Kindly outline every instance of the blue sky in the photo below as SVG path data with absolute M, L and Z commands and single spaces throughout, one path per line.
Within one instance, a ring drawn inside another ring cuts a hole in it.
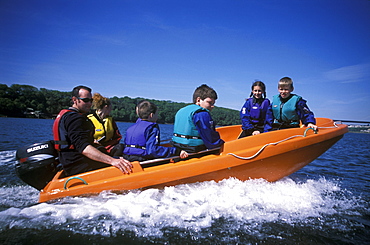
M 269 99 L 277 92 L 277 82 L 281 77 L 289 76 L 294 80 L 295 92 L 307 100 L 310 108 L 316 116 L 347 120 L 370 120 L 370 0 L 364 0 L 236 0 L 214 1 L 136 0 L 107 0 L 103 1 L 73 0 L 0 0 L 0 84 L 26 84 L 41 88 L 69 91 L 76 85 L 86 85 L 105 96 L 139 97 L 180 102 L 191 102 L 194 89 L 204 83 L 214 88 L 218 93 L 217 106 L 239 110 L 250 93 L 251 84 L 257 79 L 265 82 Z

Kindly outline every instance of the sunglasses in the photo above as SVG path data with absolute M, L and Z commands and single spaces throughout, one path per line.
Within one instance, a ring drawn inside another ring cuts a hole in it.
M 76 97 L 86 103 L 91 102 L 93 102 L 93 99 L 91 98 L 84 98 Z

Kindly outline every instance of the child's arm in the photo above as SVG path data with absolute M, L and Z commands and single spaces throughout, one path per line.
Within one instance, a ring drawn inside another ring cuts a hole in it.
M 250 102 L 247 100 L 243 106 L 240 112 L 240 116 L 242 124 L 242 129 L 245 130 L 252 129 L 253 127 L 250 120 Z
M 159 141 L 160 131 L 158 127 L 156 126 L 152 126 L 154 127 L 149 127 L 145 133 L 147 141 L 146 144 L 146 150 L 149 156 L 153 157 L 154 158 L 165 158 L 170 157 L 176 155 L 176 148 L 174 147 L 167 147 L 161 146 Z
M 298 101 L 297 106 L 297 112 L 300 119 L 304 125 L 310 128 L 317 129 L 316 122 L 316 118 L 315 120 L 314 114 L 308 107 L 306 101 L 303 99 L 302 99 Z
M 213 124 L 213 120 L 208 112 L 204 111 L 202 111 L 197 113 L 193 116 L 193 121 L 207 149 L 211 149 L 216 148 L 221 146 L 225 143 L 224 142 L 220 137 L 219 132 L 215 131 L 215 127 Z
M 266 113 L 266 116 L 264 128 L 264 132 L 266 132 L 271 131 L 274 120 L 272 109 L 272 103 L 271 103 Z

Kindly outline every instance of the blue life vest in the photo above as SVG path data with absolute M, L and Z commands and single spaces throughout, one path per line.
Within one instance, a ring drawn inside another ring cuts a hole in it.
M 250 118 L 252 123 L 255 124 L 260 125 L 264 125 L 265 117 L 266 117 L 266 113 L 269 107 L 270 103 L 270 102 L 268 99 L 264 99 L 262 103 L 261 104 L 257 103 L 252 103 L 254 102 L 254 98 L 249 98 L 248 100 L 250 103 Z
M 174 135 L 172 139 L 173 142 L 186 145 L 193 146 L 197 146 L 204 145 L 203 141 L 200 137 L 199 133 L 193 121 L 193 117 L 195 113 L 202 111 L 210 111 L 206 109 L 199 106 L 195 104 L 192 104 L 180 109 L 176 114 L 174 126 Z
M 156 123 L 138 119 L 136 123 L 128 128 L 126 132 L 125 145 L 125 147 L 123 153 L 127 155 L 143 156 L 144 157 L 148 155 L 146 149 L 146 143 L 145 132 L 149 127 L 153 126 L 158 127 Z
M 274 117 L 274 123 L 278 123 L 290 125 L 298 125 L 300 120 L 296 111 L 296 107 L 297 103 L 301 98 L 302 97 L 294 94 L 289 100 L 284 103 L 281 100 L 279 95 L 275 95 L 273 98 L 272 105 L 272 109 Z

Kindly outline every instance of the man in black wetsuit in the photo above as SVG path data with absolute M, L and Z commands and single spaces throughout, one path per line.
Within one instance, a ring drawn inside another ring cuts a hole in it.
M 86 115 L 90 110 L 93 101 L 91 91 L 91 89 L 85 86 L 76 86 L 72 92 L 72 106 L 61 111 L 54 123 L 53 130 L 55 145 L 59 153 L 59 159 L 67 176 L 73 175 L 84 172 L 112 165 L 121 170 L 123 173 L 128 174 L 132 171 L 132 164 L 128 161 L 122 158 L 117 159 L 103 153 L 96 149 L 93 145 L 94 139 L 93 137 L 94 129 L 93 125 Z

